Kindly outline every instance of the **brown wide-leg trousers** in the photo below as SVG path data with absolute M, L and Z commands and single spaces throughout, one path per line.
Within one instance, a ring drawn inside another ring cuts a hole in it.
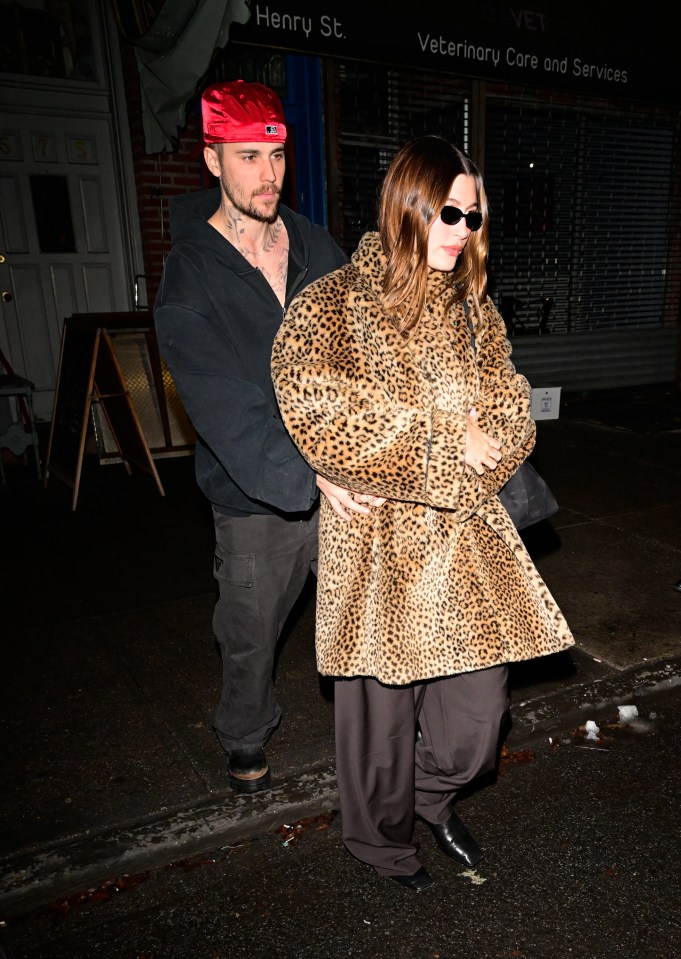
M 344 844 L 357 859 L 374 866 L 380 875 L 413 875 L 421 866 L 414 834 L 416 815 L 432 823 L 446 822 L 456 793 L 480 775 L 494 770 L 497 761 L 501 723 L 509 707 L 506 665 L 400 687 L 383 685 L 373 678 L 338 679 L 335 684 L 336 762 Z M 416 738 L 417 724 L 422 736 Z

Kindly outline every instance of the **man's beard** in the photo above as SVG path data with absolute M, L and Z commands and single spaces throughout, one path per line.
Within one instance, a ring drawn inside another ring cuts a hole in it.
M 232 207 L 243 215 L 262 223 L 273 224 L 278 219 L 278 211 L 280 199 L 280 192 L 271 213 L 264 213 L 256 207 L 252 202 L 247 204 L 237 198 L 227 182 L 224 176 L 220 178 L 222 189 Z

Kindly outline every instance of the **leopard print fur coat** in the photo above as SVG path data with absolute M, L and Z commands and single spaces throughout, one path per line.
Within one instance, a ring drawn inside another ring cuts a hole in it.
M 406 337 L 400 334 L 381 308 L 381 285 L 386 263 L 377 233 L 366 233 L 350 263 L 309 285 L 292 303 L 275 340 L 272 357 L 273 380 L 283 420 L 303 456 L 314 470 L 347 489 L 388 498 L 384 505 L 345 523 L 321 496 L 316 638 L 317 662 L 320 673 L 340 677 L 365 676 L 400 685 L 554 653 L 574 644 L 571 630 L 495 493 L 534 447 L 537 430 L 530 414 L 530 385 L 514 368 L 503 321 L 489 298 L 482 304 L 483 327 L 476 336 L 476 359 L 462 303 L 444 309 L 447 274 L 430 273 L 426 308 L 416 328 Z M 504 455 L 497 468 L 480 477 L 465 464 L 466 419 L 470 407 L 477 408 L 479 426 L 502 440 Z

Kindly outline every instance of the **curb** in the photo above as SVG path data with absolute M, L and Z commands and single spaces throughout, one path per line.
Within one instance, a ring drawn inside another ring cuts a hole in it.
M 1 919 L 28 912 L 57 898 L 66 898 L 113 877 L 132 874 L 207 852 L 288 821 L 294 821 L 315 812 L 332 809 L 338 800 L 334 767 L 299 774 L 263 794 L 247 797 L 230 797 L 228 807 L 223 799 L 181 810 L 163 818 L 145 822 L 128 830 L 106 831 L 94 835 L 84 834 L 70 841 L 62 842 L 31 852 L 23 852 L 6 858 L 0 866 L 3 894 Z
M 24 914 L 59 898 L 66 898 L 114 877 L 133 874 L 211 851 L 273 827 L 338 807 L 335 768 L 331 766 L 303 772 L 262 795 L 231 798 L 228 808 L 223 799 L 182 810 L 158 820 L 144 822 L 128 830 L 88 834 L 35 851 L 8 856 L 2 864 L 3 918 Z M 565 689 L 541 699 L 525 701 L 512 706 L 512 727 L 505 741 L 507 748 L 518 749 L 586 722 L 619 705 L 635 703 L 681 684 L 681 658 L 669 661 L 641 665 L 621 673 Z
M 568 687 L 542 699 L 526 701 L 512 704 L 512 728 L 506 742 L 514 747 L 529 744 L 544 738 L 552 731 L 563 730 L 583 725 L 589 719 L 619 705 L 634 704 L 639 700 L 665 691 L 681 684 L 681 657 L 651 663 L 647 663 L 586 683 Z

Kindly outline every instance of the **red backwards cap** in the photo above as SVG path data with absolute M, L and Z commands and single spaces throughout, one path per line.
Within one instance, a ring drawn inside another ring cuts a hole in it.
M 287 135 L 283 108 L 278 95 L 262 84 L 239 80 L 232 82 L 215 84 L 207 88 L 202 95 L 202 109 L 203 137 L 206 144 L 226 142 L 263 142 L 284 143 Z

